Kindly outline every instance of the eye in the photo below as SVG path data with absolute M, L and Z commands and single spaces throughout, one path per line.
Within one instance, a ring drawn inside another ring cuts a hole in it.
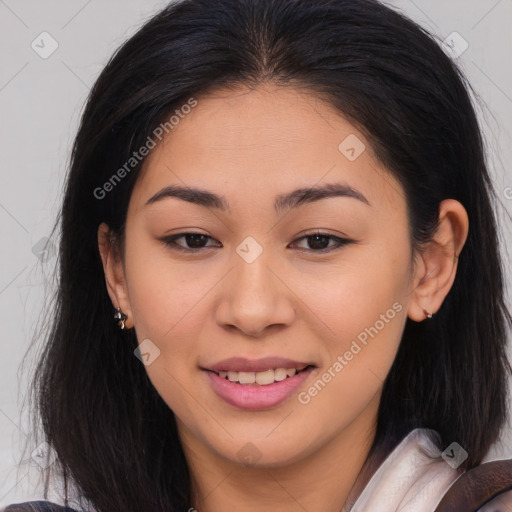
M 315 233 L 308 234 L 296 240 L 299 241 L 304 240 L 310 246 L 305 248 L 315 252 L 328 252 L 337 249 L 354 242 L 354 240 L 343 238 L 338 237 L 327 233 L 317 232 L 313 232 Z M 334 244 L 329 246 L 330 241 L 334 242 Z
M 161 241 L 167 246 L 175 250 L 186 252 L 197 252 L 210 247 L 222 247 L 222 245 L 207 245 L 208 240 L 216 240 L 207 235 L 199 233 L 180 233 L 169 237 L 162 238 Z M 338 237 L 327 233 L 315 232 L 297 239 L 294 243 L 304 240 L 309 247 L 298 247 L 301 249 L 306 249 L 312 252 L 329 252 L 355 242 L 354 240 Z M 177 242 L 180 238 L 185 244 Z
M 199 250 L 207 248 L 212 246 L 205 245 L 208 239 L 214 240 L 213 238 L 207 235 L 199 233 L 181 233 L 168 237 L 162 238 L 161 240 L 165 245 L 170 247 L 179 251 L 192 252 L 196 252 Z M 187 245 L 185 247 L 180 243 L 175 242 L 180 239 L 184 239 Z

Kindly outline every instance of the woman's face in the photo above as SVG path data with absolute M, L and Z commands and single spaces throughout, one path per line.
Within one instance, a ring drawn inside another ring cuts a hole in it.
M 144 367 L 157 392 L 175 413 L 182 441 L 189 452 L 206 453 L 229 462 L 278 466 L 302 460 L 313 453 L 333 445 L 351 430 L 364 442 L 372 438 L 381 389 L 398 349 L 415 280 L 405 196 L 399 183 L 376 161 L 364 136 L 330 107 L 316 98 L 292 89 L 266 86 L 255 90 L 221 91 L 197 98 L 197 103 L 150 153 L 132 194 L 127 216 L 124 272 L 126 299 L 120 303 L 131 321 L 148 364 Z M 229 377 L 254 384 L 232 382 L 214 374 L 212 369 L 236 372 L 236 368 L 262 372 L 230 373 Z M 181 190 L 173 195 L 162 193 L 168 186 Z M 308 364 L 310 369 L 288 376 Z

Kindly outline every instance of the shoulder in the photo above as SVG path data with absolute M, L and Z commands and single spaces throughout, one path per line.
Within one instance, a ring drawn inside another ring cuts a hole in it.
M 16 504 L 12 504 L 1 510 L 0 512 L 79 512 L 74 509 L 60 505 L 47 501 L 30 501 Z

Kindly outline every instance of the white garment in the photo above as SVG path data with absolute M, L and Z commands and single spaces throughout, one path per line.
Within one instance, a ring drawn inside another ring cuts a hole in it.
M 441 452 L 435 445 L 428 436 L 428 432 L 436 433 L 427 429 L 418 428 L 410 432 L 390 454 L 374 474 L 350 510 L 352 512 L 433 512 L 445 494 L 451 486 L 465 471 L 452 468 L 441 456 Z M 479 510 L 479 512 L 512 512 L 512 492 L 506 492 Z

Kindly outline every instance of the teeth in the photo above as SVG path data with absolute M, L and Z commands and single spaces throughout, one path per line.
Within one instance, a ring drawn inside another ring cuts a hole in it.
M 253 372 L 237 372 L 238 374 L 238 380 L 240 384 L 254 384 L 255 382 L 255 373 Z
M 255 376 L 255 381 L 260 385 L 267 385 L 272 383 L 276 380 L 278 380 L 279 379 L 275 379 L 275 371 L 271 369 L 268 370 L 263 372 L 250 373 Z M 243 383 L 241 379 L 239 383 Z M 239 374 L 242 375 L 242 372 Z M 276 372 L 278 371 L 277 369 Z
M 266 385 L 281 381 L 293 376 L 297 373 L 297 369 L 293 368 L 288 369 L 284 368 L 278 368 L 276 369 L 271 369 L 260 372 L 246 372 L 224 371 L 219 371 L 219 376 L 222 378 L 227 379 L 231 382 L 237 382 L 241 384 L 253 384 Z
M 274 374 L 273 376 L 275 381 L 281 381 L 287 378 L 288 374 L 287 375 L 287 370 L 283 368 L 279 368 L 275 370 L 274 369 Z M 293 369 L 293 370 L 295 374 L 295 369 Z

